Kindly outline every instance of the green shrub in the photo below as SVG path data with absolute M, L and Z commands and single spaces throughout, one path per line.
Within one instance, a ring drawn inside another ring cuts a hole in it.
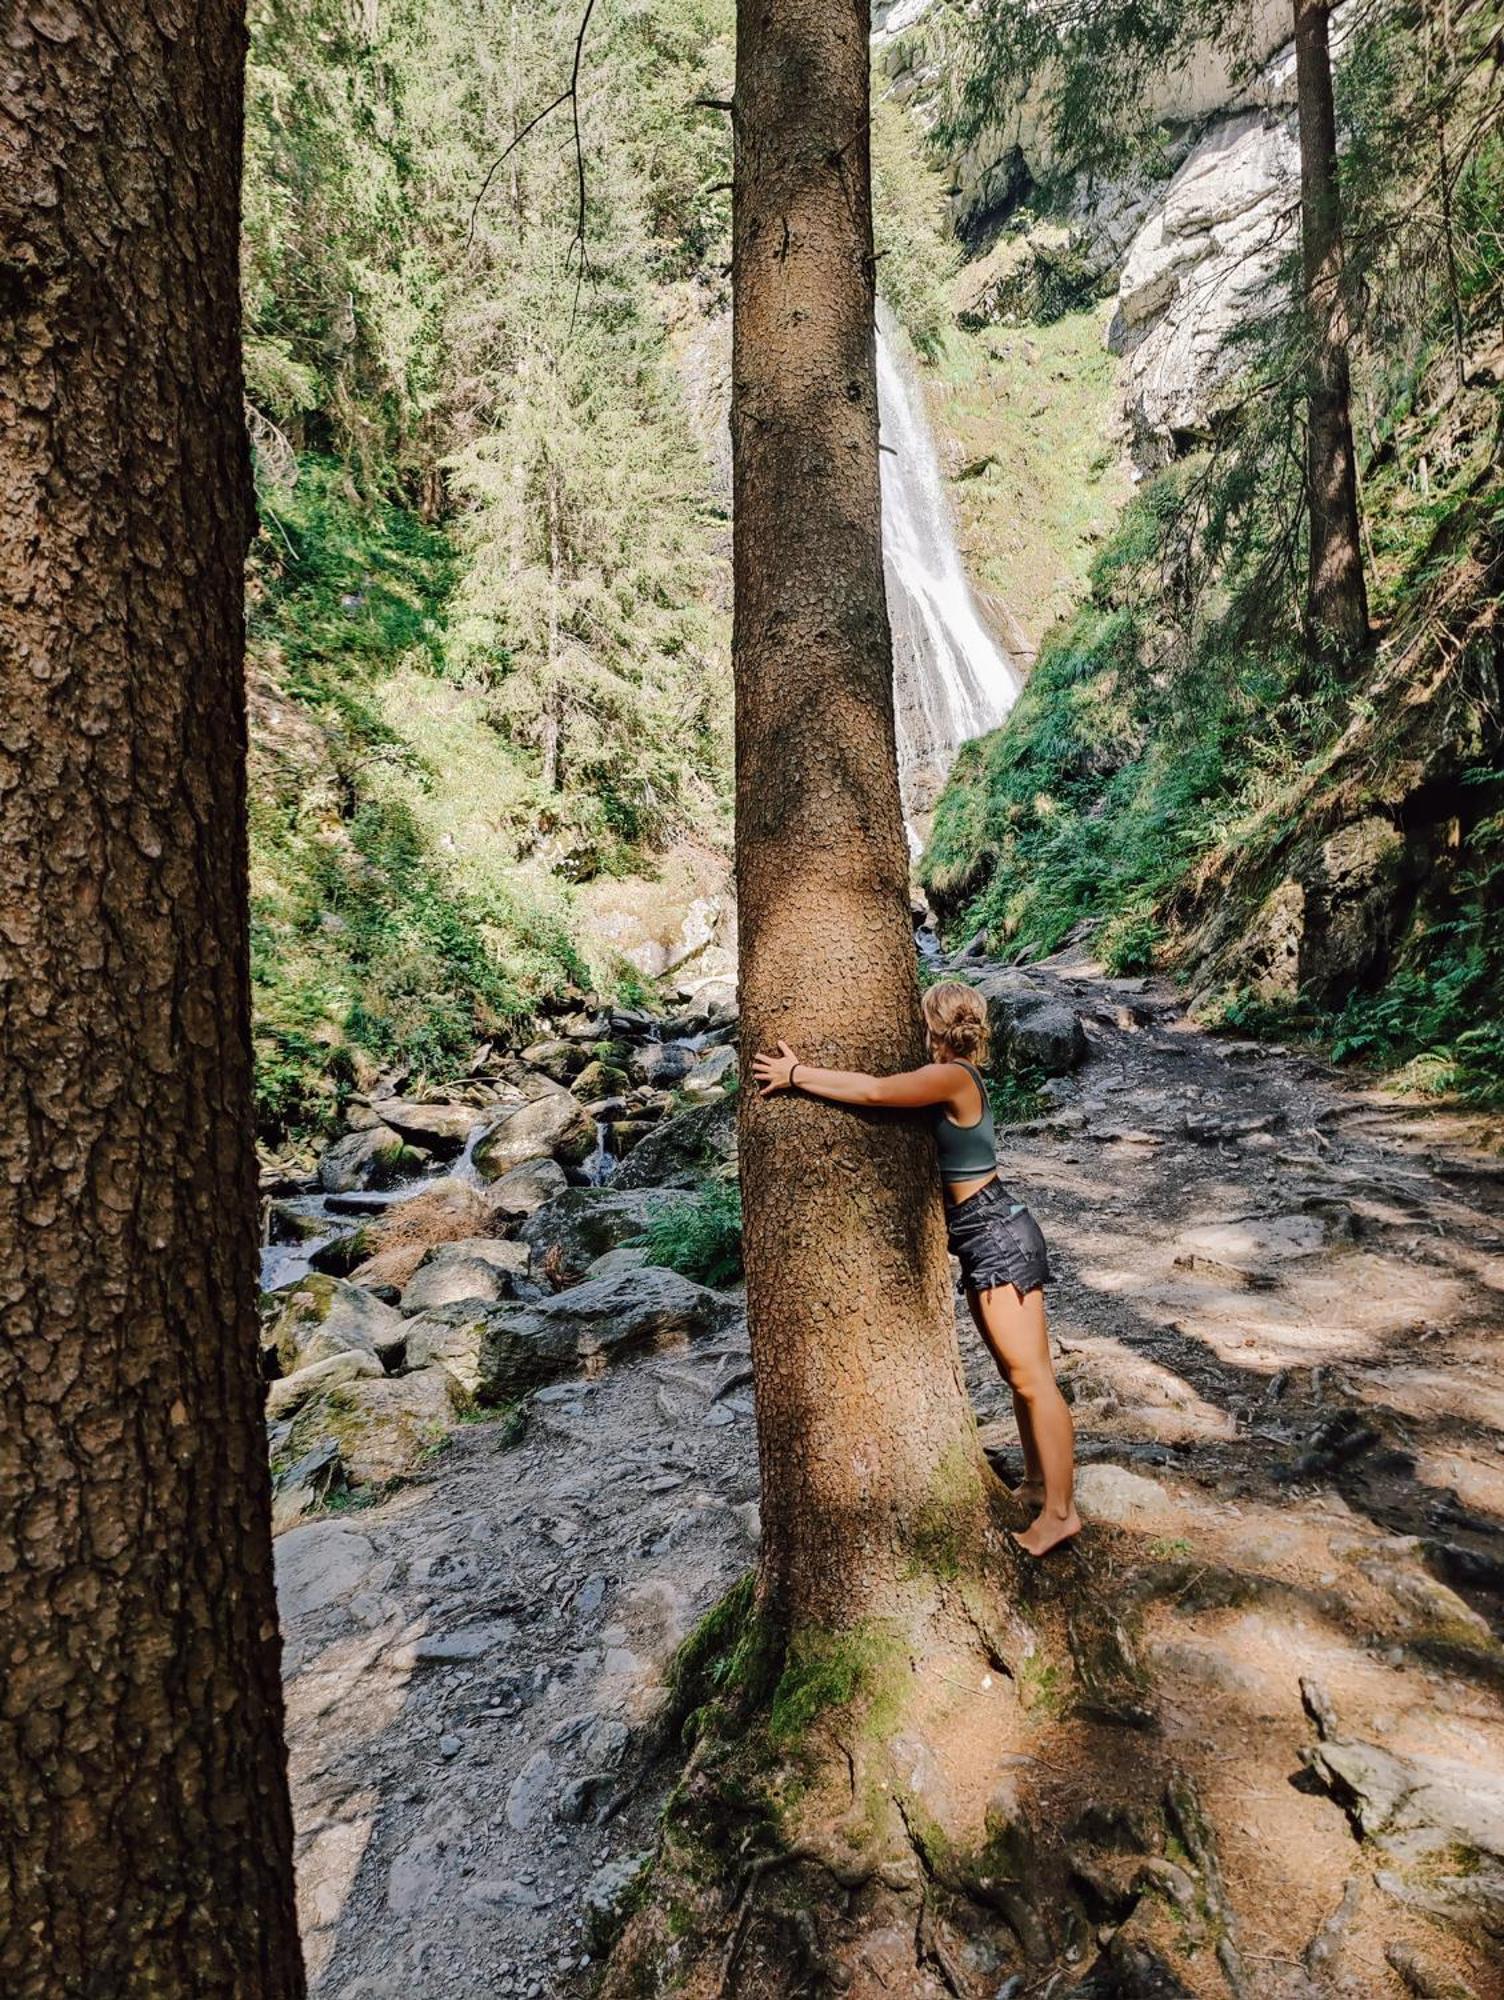
M 723 1286 L 736 1282 L 742 1274 L 742 1212 L 739 1185 L 733 1180 L 705 1181 L 690 1202 L 662 1206 L 653 1216 L 643 1237 L 650 1264 L 665 1266 L 706 1285 Z

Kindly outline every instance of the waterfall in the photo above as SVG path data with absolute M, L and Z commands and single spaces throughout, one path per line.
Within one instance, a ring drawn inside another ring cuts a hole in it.
M 1014 702 L 1021 683 L 1012 663 L 988 629 L 963 568 L 935 444 L 920 388 L 903 362 L 889 315 L 878 309 L 876 357 L 881 442 L 881 492 L 885 574 L 895 657 L 895 697 L 900 779 L 911 836 L 916 843 L 915 822 L 929 814 L 960 744 L 999 725 Z

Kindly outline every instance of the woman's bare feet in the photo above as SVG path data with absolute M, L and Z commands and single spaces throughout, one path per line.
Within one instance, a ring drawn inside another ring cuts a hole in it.
M 1082 1524 L 1073 1504 L 1064 1514 L 1055 1513 L 1043 1508 L 1027 1529 L 1014 1535 L 1015 1542 L 1030 1555 L 1039 1558 L 1079 1533 Z

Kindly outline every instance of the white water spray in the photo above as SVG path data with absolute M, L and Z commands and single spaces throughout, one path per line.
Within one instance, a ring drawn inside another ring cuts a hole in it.
M 919 387 L 904 366 L 887 312 L 878 310 L 876 357 L 881 443 L 882 524 L 887 592 L 895 655 L 895 699 L 901 788 L 910 824 L 930 810 L 961 744 L 998 726 L 1016 699 L 1021 680 L 1007 655 L 988 629 L 963 568 L 937 453 Z

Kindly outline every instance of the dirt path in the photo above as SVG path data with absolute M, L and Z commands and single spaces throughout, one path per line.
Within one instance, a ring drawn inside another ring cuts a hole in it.
M 1504 1398 L 1494 1366 L 1504 1275 L 1504 1172 L 1477 1123 L 1357 1090 L 1298 1053 L 1211 1039 L 1187 1024 L 1170 989 L 1058 960 L 1048 974 L 1084 1013 L 1092 1056 L 1038 1125 L 1009 1136 L 1006 1175 L 1045 1224 L 1057 1269 L 1051 1309 L 1081 1438 L 1083 1512 L 1134 1599 L 1147 1721 L 1218 1825 L 1227 1916 L 1204 1990 L 1272 2000 L 1458 1992 L 1504 1996 L 1504 1903 L 1490 1900 L 1504 1804 L 1504 1658 L 1496 1643 L 1504 1575 Z M 420 1481 L 375 1508 L 314 1518 L 279 1541 L 302 1891 L 315 1993 L 347 2000 L 585 1994 L 594 1979 L 589 1901 L 646 1847 L 675 1763 L 648 1757 L 658 1670 L 684 1632 L 754 1557 L 756 1470 L 745 1337 L 731 1336 L 538 1393 L 519 1441 L 495 1423 L 462 1427 Z M 995 1375 L 966 1323 L 962 1336 L 979 1416 L 1006 1463 L 1013 1433 Z M 1040 1760 L 1064 1807 L 1089 1773 Z

